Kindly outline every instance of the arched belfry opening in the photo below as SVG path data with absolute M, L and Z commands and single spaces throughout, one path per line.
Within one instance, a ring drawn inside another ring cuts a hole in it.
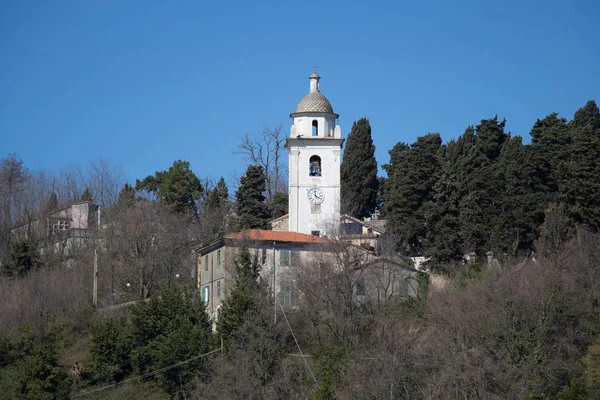
M 318 136 L 318 122 L 317 120 L 313 120 L 312 123 L 312 136 Z
M 309 163 L 309 175 L 312 176 L 322 176 L 321 173 L 321 159 L 318 155 L 314 155 L 310 158 Z

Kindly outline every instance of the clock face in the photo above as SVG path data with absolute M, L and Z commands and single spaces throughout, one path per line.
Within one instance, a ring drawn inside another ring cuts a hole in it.
M 309 201 L 313 204 L 320 204 L 322 203 L 324 199 L 324 195 L 321 189 L 317 188 L 318 187 L 314 187 L 310 189 L 309 188 L 308 195 Z

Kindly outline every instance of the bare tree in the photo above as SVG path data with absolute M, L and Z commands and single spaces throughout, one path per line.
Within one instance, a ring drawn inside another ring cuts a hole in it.
M 117 204 L 120 191 L 125 183 L 125 175 L 121 167 L 112 163 L 111 161 L 103 157 L 100 157 L 90 162 L 89 167 L 89 176 L 88 187 L 92 190 L 94 201 L 102 207 L 110 207 Z
M 249 164 L 259 165 L 263 167 L 266 175 L 267 193 L 266 192 L 267 201 L 271 201 L 276 193 L 282 192 L 283 193 L 287 192 L 287 164 L 282 157 L 282 153 L 284 148 L 286 137 L 281 124 L 273 127 L 269 126 L 262 128 L 260 132 L 253 136 L 246 133 L 242 137 L 236 153 L 244 156 Z

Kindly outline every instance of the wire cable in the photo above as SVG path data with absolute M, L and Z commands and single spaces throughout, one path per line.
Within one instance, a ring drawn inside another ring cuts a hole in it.
M 219 348 L 209 352 L 191 358 L 163 368 L 156 370 L 150 372 L 142 375 L 131 378 L 109 385 L 93 390 L 85 392 L 72 396 L 72 398 L 80 397 L 97 392 L 110 388 L 115 387 L 124 383 L 145 378 L 149 377 L 173 368 L 177 367 L 195 360 L 212 354 L 223 350 Z
M 290 331 L 303 360 L 310 373 L 310 374 L 318 389 L 320 389 L 320 386 L 315 377 L 306 359 L 306 357 L 303 353 L 301 349 L 294 333 L 288 320 L 284 309 L 280 302 L 276 300 L 274 300 L 278 303 L 281 309 L 287 324 Z

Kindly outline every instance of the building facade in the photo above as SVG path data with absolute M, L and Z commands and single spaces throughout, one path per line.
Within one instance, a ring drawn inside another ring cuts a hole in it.
M 339 223 L 340 207 L 340 177 L 341 149 L 344 141 L 341 137 L 341 129 L 337 122 L 339 115 L 334 113 L 331 104 L 324 95 L 320 93 L 320 76 L 315 72 L 309 77 L 310 83 L 309 93 L 302 98 L 295 111 L 289 116 L 294 119 L 286 145 L 289 151 L 289 214 L 288 227 L 289 231 L 319 236 L 333 236 Z

